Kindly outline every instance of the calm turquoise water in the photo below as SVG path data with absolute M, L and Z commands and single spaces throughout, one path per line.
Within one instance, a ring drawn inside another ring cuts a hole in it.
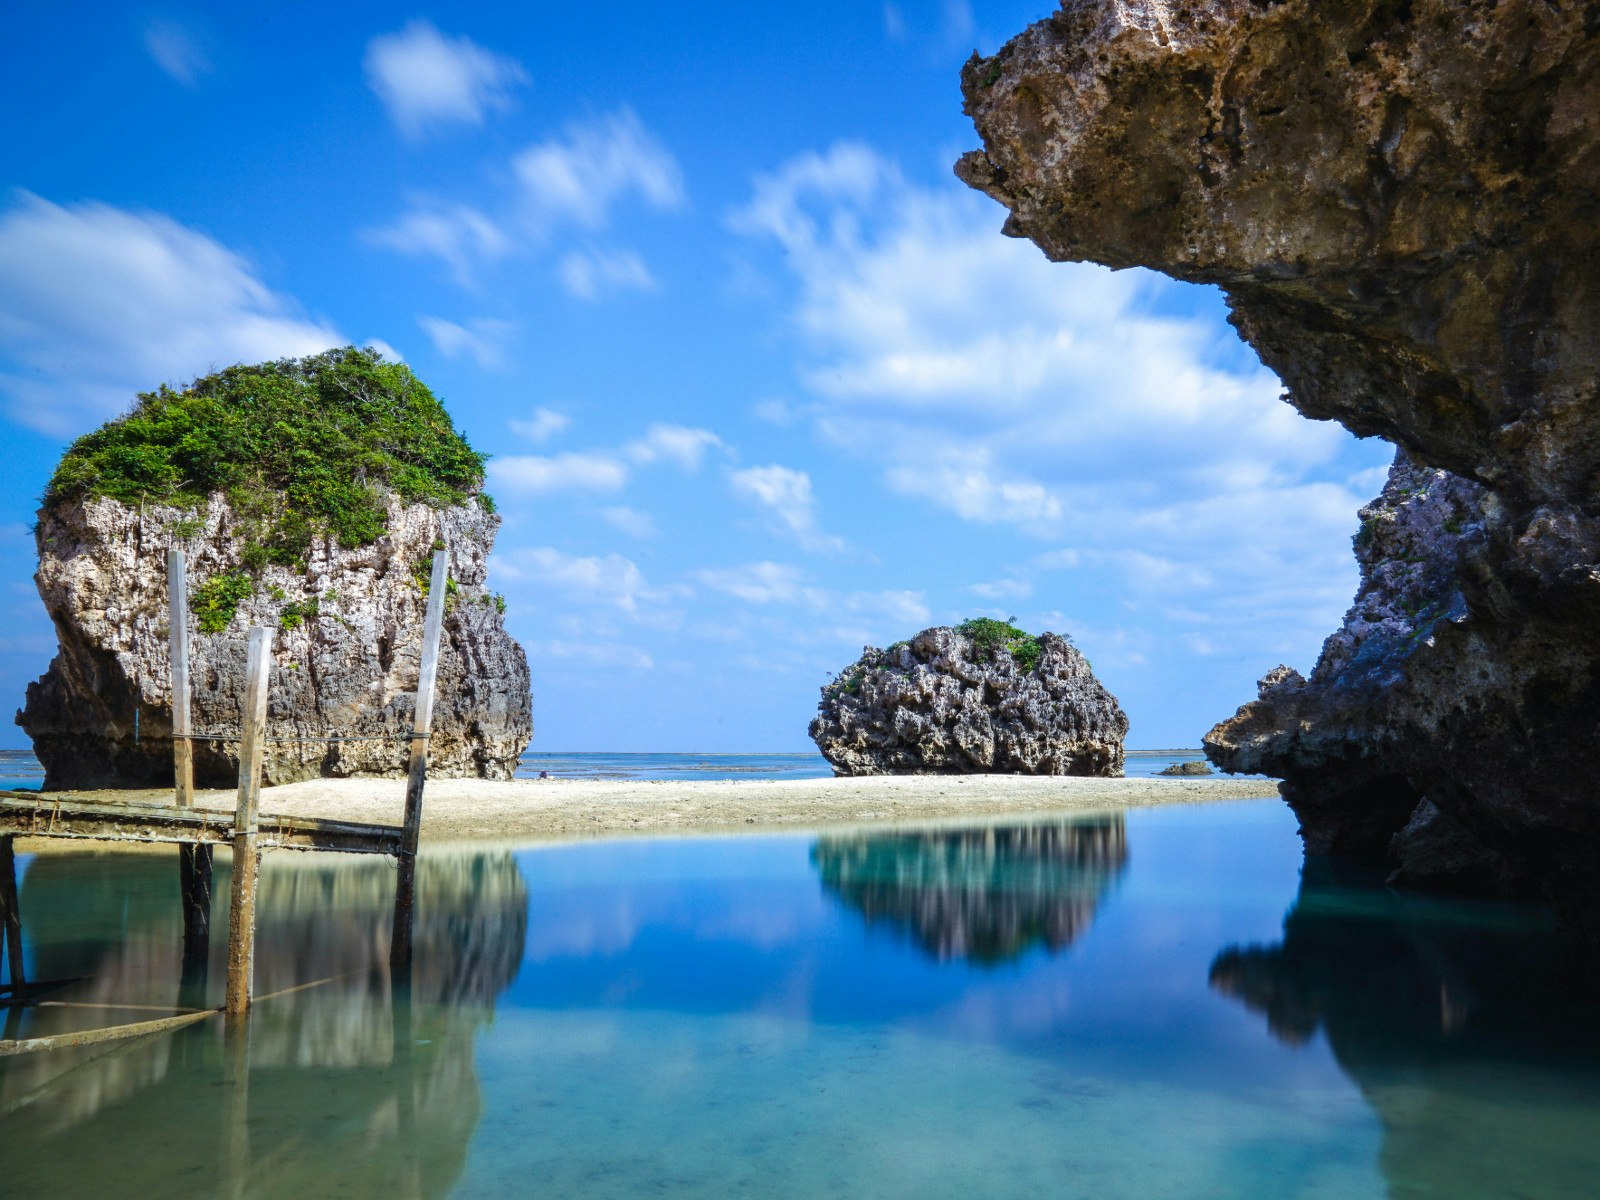
M 230 1079 L 215 1024 L 116 1049 L 0 1059 L 0 1195 L 19 1196 L 249 1196 L 920 1197 L 1594 1197 L 1600 1171 L 1600 1012 L 1571 982 L 1564 945 L 1538 908 L 1402 896 L 1322 865 L 1303 873 L 1292 815 L 1275 801 L 1172 808 L 1012 827 L 848 835 L 594 842 L 521 851 L 425 854 L 419 884 L 418 963 L 409 1007 L 392 997 L 385 962 L 393 873 L 385 863 L 270 855 L 262 878 L 258 994 L 334 977 L 256 1008 L 247 1075 Z M 29 860 L 21 888 L 31 973 L 89 977 L 54 996 L 97 1003 L 174 1004 L 181 981 L 171 855 L 78 855 Z M 12 1010 L 6 1037 L 147 1017 L 82 1007 Z
M 517 773 L 519 777 L 534 778 L 543 770 L 557 778 L 720 780 L 737 779 L 792 779 L 829 777 L 833 772 L 824 758 L 816 753 L 766 754 L 603 753 L 562 753 L 541 751 L 524 754 Z M 30 751 L 0 750 L 0 788 L 39 788 L 44 772 Z M 1126 772 L 1130 776 L 1152 776 L 1171 763 L 1202 758 L 1198 750 L 1129 751 Z

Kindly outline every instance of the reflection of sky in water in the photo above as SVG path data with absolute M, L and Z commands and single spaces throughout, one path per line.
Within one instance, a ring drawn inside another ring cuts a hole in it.
M 366 1154 L 374 1168 L 339 1172 L 340 1194 L 362 1195 L 1318 1197 L 1588 1196 L 1600 1159 L 1595 1009 L 1566 996 L 1558 943 L 1528 909 L 1399 898 L 1366 882 L 1301 873 L 1293 816 L 1276 801 L 1148 810 L 1026 829 L 598 842 L 490 855 L 432 856 L 435 874 L 421 906 L 414 1036 L 400 1039 L 383 969 L 389 871 L 271 862 L 263 968 L 278 985 L 346 964 L 354 976 L 258 1011 L 256 1072 L 263 1081 L 249 1128 L 263 1163 Z M 51 1180 L 50 1194 L 139 1195 L 132 1183 L 193 1170 L 222 1172 L 211 1133 L 178 1142 L 172 1160 L 110 1170 L 59 1152 L 81 1136 L 136 1158 L 161 1152 L 148 1131 L 187 1120 L 214 1132 L 221 1082 L 213 1032 L 149 1043 L 96 1074 L 94 1065 L 18 1116 L 0 1116 L 0 1153 L 12 1182 Z M 23 898 L 55 907 L 39 958 L 57 968 L 98 963 L 99 986 L 171 994 L 175 917 L 163 858 L 95 885 L 91 866 L 30 870 Z M 305 1170 L 257 1175 L 250 1195 L 308 1197 Z M 0 1115 L 26 1082 L 14 1061 L 0 1063 Z

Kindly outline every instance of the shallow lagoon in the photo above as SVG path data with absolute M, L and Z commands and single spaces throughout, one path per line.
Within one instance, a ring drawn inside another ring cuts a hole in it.
M 0 1189 L 6 1196 L 309 1195 L 1343 1197 L 1593 1196 L 1600 1157 L 1600 1015 L 1568 980 L 1564 945 L 1537 908 L 1400 896 L 1320 864 L 1303 875 L 1292 815 L 1273 801 L 1182 807 L 996 829 L 615 842 L 425 856 L 419 880 L 418 960 L 410 1005 L 395 1002 L 384 965 L 393 874 L 387 864 L 274 854 L 263 876 L 258 993 L 335 976 L 323 985 L 263 1002 L 254 1014 L 246 1085 L 228 1075 L 217 1023 L 133 1045 L 0 1061 Z M 97 1003 L 175 1004 L 181 991 L 172 856 L 82 854 L 26 862 L 21 895 L 34 977 L 90 976 L 55 997 Z M 7 1037 L 143 1018 L 94 1009 L 38 1008 L 12 1014 Z

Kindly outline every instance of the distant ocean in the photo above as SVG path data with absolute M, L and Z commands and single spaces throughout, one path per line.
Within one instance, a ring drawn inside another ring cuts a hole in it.
M 828 777 L 833 773 L 823 756 L 813 753 L 740 754 L 648 753 L 561 753 L 540 751 L 523 755 L 517 777 L 535 778 L 544 770 L 554 779 L 671 780 L 807 779 Z M 0 789 L 37 789 L 42 783 L 43 769 L 31 752 L 24 750 L 0 750 Z M 1202 759 L 1200 750 L 1128 750 L 1126 757 L 1126 776 L 1148 777 L 1175 763 Z

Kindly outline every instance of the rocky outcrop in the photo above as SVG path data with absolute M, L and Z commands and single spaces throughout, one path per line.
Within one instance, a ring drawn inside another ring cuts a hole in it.
M 1195 760 L 1171 764 L 1156 774 L 1161 776 L 1178 777 L 1210 775 L 1214 773 L 1212 769 L 1207 763 Z
M 1600 814 L 1590 776 L 1600 743 L 1600 253 L 1600 16 L 1594 6 L 1538 1 L 1256 0 L 1072 0 L 989 58 L 970 61 L 962 87 L 986 149 L 963 157 L 957 174 L 1010 208 L 1006 232 L 1034 240 L 1051 258 L 1147 267 L 1225 289 L 1237 329 L 1284 381 L 1294 407 L 1403 447 L 1382 497 L 1364 514 L 1361 595 L 1308 680 L 1281 673 L 1206 742 L 1221 767 L 1283 775 L 1310 849 L 1406 854 L 1405 830 L 1425 797 L 1462 837 L 1495 851 L 1518 879 L 1535 883 L 1600 940 Z M 1430 874 L 1426 844 L 1415 844 L 1410 877 Z
M 197 733 L 238 733 L 248 626 L 276 625 L 263 773 L 270 784 L 321 776 L 402 776 L 419 669 L 428 563 L 436 544 L 448 550 L 450 576 L 429 767 L 435 776 L 509 779 L 531 736 L 531 699 L 525 654 L 505 631 L 499 602 L 486 588 L 486 562 L 499 521 L 476 500 L 444 509 L 388 497 L 385 533 L 370 545 L 347 550 L 330 538 L 318 538 L 296 567 L 265 566 L 248 575 L 248 591 L 220 632 L 201 632 L 191 612 L 193 722 Z M 240 518 L 221 494 L 211 497 L 200 516 L 175 507 L 134 508 L 103 498 L 53 504 L 39 511 L 37 587 L 58 633 L 59 651 L 45 675 L 30 687 L 18 718 L 46 769 L 46 789 L 167 785 L 173 780 L 166 554 L 171 543 L 186 550 L 191 593 L 241 570 Z M 202 740 L 195 745 L 196 780 L 202 786 L 231 786 L 237 777 L 237 745 Z M 327 743 L 329 737 L 377 739 Z
M 1036 775 L 1121 775 L 1127 720 L 1114 697 L 1095 678 L 1086 659 L 1066 639 L 1047 632 L 1036 640 L 1037 661 L 1029 667 L 1004 645 L 988 645 L 955 629 L 937 626 L 886 650 L 869 648 L 825 688 L 809 733 L 838 775 L 1002 773 Z

